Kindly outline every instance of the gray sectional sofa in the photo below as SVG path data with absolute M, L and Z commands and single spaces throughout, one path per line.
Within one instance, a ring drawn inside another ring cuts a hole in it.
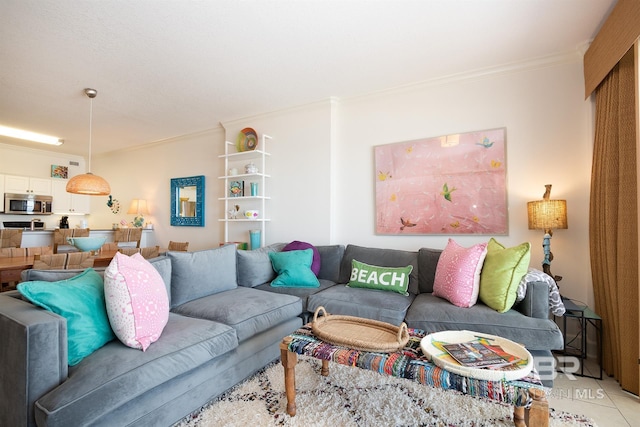
M 268 283 L 276 277 L 267 254 L 283 249 L 284 244 L 275 244 L 255 251 L 236 251 L 234 246 L 189 253 L 172 252 L 150 261 L 163 278 L 170 296 L 170 318 L 160 338 L 144 352 L 127 347 L 115 339 L 74 366 L 67 366 L 66 319 L 26 302 L 17 291 L 0 294 L 0 425 L 78 426 L 103 425 L 168 426 L 178 421 L 277 358 L 281 339 L 302 325 L 318 306 L 324 306 L 328 313 L 362 316 L 398 324 L 404 320 L 409 326 L 432 332 L 448 329 L 469 329 L 502 336 L 523 343 L 536 356 L 550 355 L 550 350 L 562 348 L 562 336 L 548 314 L 548 288 L 546 283 L 529 283 L 525 300 L 506 313 L 500 314 L 480 303 L 469 309 L 462 309 L 431 295 L 439 250 L 407 251 L 337 245 L 316 247 L 321 257 L 320 288 L 272 287 Z M 391 267 L 413 265 L 408 296 L 382 291 L 346 287 L 353 258 L 366 263 Z M 28 270 L 23 273 L 23 281 L 39 280 L 54 281 L 71 277 L 80 271 L 44 271 Z

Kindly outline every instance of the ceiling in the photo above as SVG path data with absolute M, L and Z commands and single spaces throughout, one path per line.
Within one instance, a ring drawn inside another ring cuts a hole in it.
M 228 0 L 182 1 L 0 0 L 0 124 L 58 136 L 66 141 L 60 148 L 0 137 L 0 141 L 84 156 L 88 154 L 90 100 L 83 93 L 85 87 L 97 88 L 98 94 L 93 103 L 92 153 L 101 153 L 215 128 L 221 122 L 315 102 L 330 97 L 346 98 L 437 78 L 583 49 L 598 31 L 616 0 Z

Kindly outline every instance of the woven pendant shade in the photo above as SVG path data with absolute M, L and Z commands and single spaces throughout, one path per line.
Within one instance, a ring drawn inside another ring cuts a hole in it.
M 66 191 L 70 193 L 90 195 L 109 195 L 111 192 L 110 186 L 106 180 L 99 176 L 93 174 L 89 172 L 89 173 L 73 176 L 66 185 Z
M 109 195 L 111 192 L 110 186 L 105 179 L 90 172 L 75 176 L 70 179 L 66 186 L 66 191 L 70 193 L 88 195 Z M 91 158 L 92 136 L 92 103 L 97 94 L 95 89 L 87 88 L 83 91 L 90 99 L 89 130 L 89 147 L 88 166 L 89 172 L 91 169 Z

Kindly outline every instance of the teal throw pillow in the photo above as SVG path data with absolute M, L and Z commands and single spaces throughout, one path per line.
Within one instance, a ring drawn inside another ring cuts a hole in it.
M 115 338 L 108 319 L 104 295 L 103 278 L 91 267 L 80 274 L 68 279 L 55 282 L 41 281 L 34 281 L 19 283 L 17 288 L 23 296 L 34 304 L 59 315 L 67 319 L 68 363 L 72 367 L 96 350 Z
M 309 287 L 318 288 L 320 284 L 315 274 L 311 269 L 313 258 L 313 249 L 306 249 L 304 250 L 295 250 L 283 252 L 270 252 L 269 255 L 273 268 L 278 275 L 271 283 L 272 287 Z
M 408 297 L 408 291 L 409 279 L 413 266 L 409 265 L 405 267 L 385 267 L 369 265 L 353 259 L 350 280 L 347 286 L 353 288 L 364 288 L 397 292 Z

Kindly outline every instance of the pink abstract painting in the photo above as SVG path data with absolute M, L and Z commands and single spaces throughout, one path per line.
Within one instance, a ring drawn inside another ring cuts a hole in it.
M 508 233 L 506 177 L 505 128 L 500 128 L 375 146 L 376 216 L 376 233 L 381 234 L 483 234 L 499 235 Z

